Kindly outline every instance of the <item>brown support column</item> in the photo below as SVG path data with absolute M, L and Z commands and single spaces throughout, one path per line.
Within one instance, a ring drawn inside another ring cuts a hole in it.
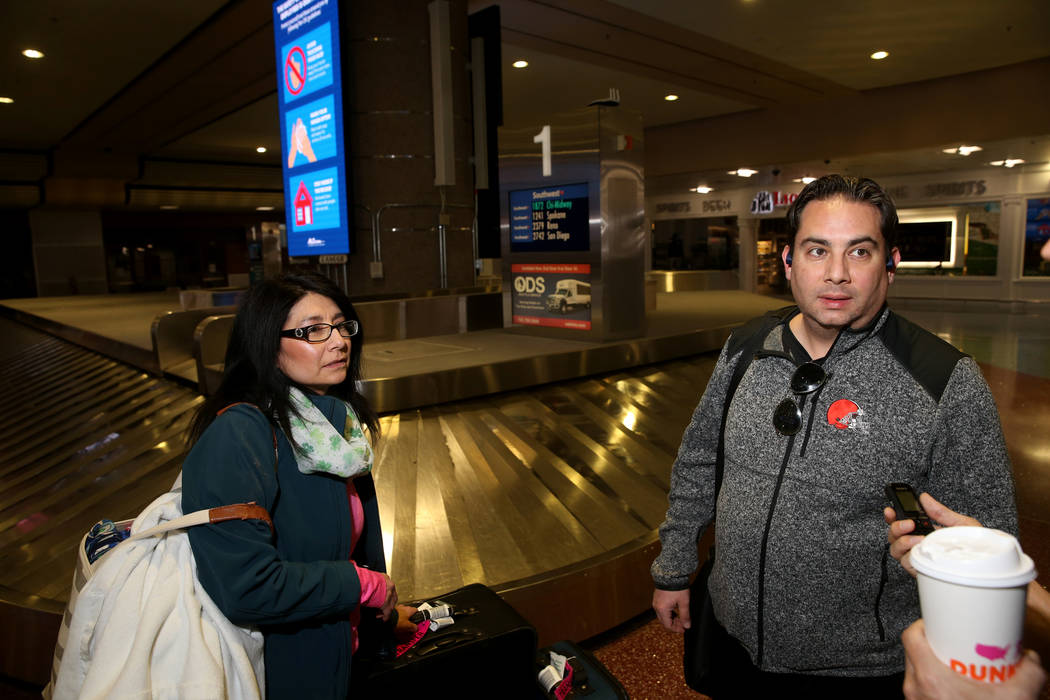
M 341 13 L 344 26 L 344 110 L 346 114 L 346 138 L 356 253 L 349 258 L 351 294 L 414 293 L 440 288 L 438 228 L 443 197 L 448 215 L 446 232 L 447 286 L 453 288 L 473 285 L 473 249 L 471 229 L 473 218 L 472 123 L 469 66 L 466 0 L 450 0 L 450 21 L 455 185 L 435 187 L 433 109 L 431 75 L 429 0 L 405 0 L 395 3 L 343 3 Z M 375 258 L 372 225 L 380 209 L 382 279 L 370 277 L 370 264 Z M 430 205 L 409 207 L 388 207 L 392 204 Z

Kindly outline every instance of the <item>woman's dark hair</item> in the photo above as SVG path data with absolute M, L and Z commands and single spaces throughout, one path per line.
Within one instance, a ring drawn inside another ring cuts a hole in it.
M 346 294 L 328 278 L 313 271 L 286 275 L 256 284 L 243 297 L 234 321 L 227 349 L 222 380 L 216 392 L 205 401 L 197 411 L 190 429 L 189 444 L 194 444 L 215 418 L 218 411 L 233 403 L 244 402 L 256 405 L 275 426 L 281 428 L 292 443 L 289 414 L 296 412 L 290 402 L 289 391 L 294 385 L 308 395 L 309 390 L 291 381 L 277 366 L 281 340 L 279 335 L 293 306 L 305 295 L 312 292 L 331 299 L 338 307 L 346 320 L 360 320 Z M 360 362 L 365 330 L 359 324 L 358 333 L 351 338 L 350 359 L 345 381 L 329 388 L 327 393 L 348 402 L 362 423 L 369 428 L 373 441 L 379 437 L 380 429 L 377 416 L 357 387 L 360 376 Z
M 788 210 L 787 217 L 791 250 L 794 251 L 795 238 L 799 228 L 803 210 L 811 202 L 843 197 L 848 201 L 871 204 L 880 212 L 880 229 L 886 248 L 886 255 L 889 256 L 895 244 L 898 217 L 892 198 L 872 179 L 830 174 L 808 183 Z

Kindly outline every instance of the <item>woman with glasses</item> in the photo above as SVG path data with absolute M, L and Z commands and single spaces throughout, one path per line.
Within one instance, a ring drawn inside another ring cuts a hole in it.
M 201 584 L 232 623 L 260 628 L 265 638 L 265 693 L 271 697 L 347 697 L 352 655 L 358 645 L 358 626 L 364 636 L 379 632 L 366 629 L 389 617 L 398 599 L 394 583 L 386 574 L 376 496 L 372 478 L 373 444 L 379 434 L 378 419 L 357 387 L 363 338 L 358 317 L 346 295 L 330 280 L 316 273 L 290 274 L 255 285 L 245 296 L 233 324 L 221 386 L 199 409 L 190 431 L 191 450 L 183 466 L 183 512 L 252 500 L 266 508 L 274 522 L 274 533 L 261 521 L 246 520 L 190 528 L 189 534 Z

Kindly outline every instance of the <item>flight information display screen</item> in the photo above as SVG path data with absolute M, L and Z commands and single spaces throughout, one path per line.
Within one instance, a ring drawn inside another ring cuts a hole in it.
M 589 212 L 589 189 L 586 183 L 545 187 L 541 189 L 518 190 L 509 192 L 510 230 L 510 244 L 512 252 L 528 252 L 587 251 L 590 247 Z

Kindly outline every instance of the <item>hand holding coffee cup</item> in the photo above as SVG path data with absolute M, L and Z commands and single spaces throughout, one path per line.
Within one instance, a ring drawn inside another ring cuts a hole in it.
M 1048 676 L 1040 665 L 1039 656 L 1033 651 L 1027 649 L 1013 677 L 1003 683 L 990 684 L 969 679 L 945 666 L 930 648 L 926 635 L 924 621 L 920 618 L 907 628 L 901 636 L 906 655 L 906 674 L 903 689 L 906 700 L 1036 700 Z
M 1013 676 L 1022 657 L 1022 634 L 1025 617 L 1027 586 L 1036 576 L 1033 560 L 1023 553 L 1015 537 L 999 530 L 969 526 L 941 528 L 928 535 L 910 551 L 911 564 L 918 573 L 919 596 L 927 639 L 936 656 L 955 671 L 978 681 L 1001 682 Z

